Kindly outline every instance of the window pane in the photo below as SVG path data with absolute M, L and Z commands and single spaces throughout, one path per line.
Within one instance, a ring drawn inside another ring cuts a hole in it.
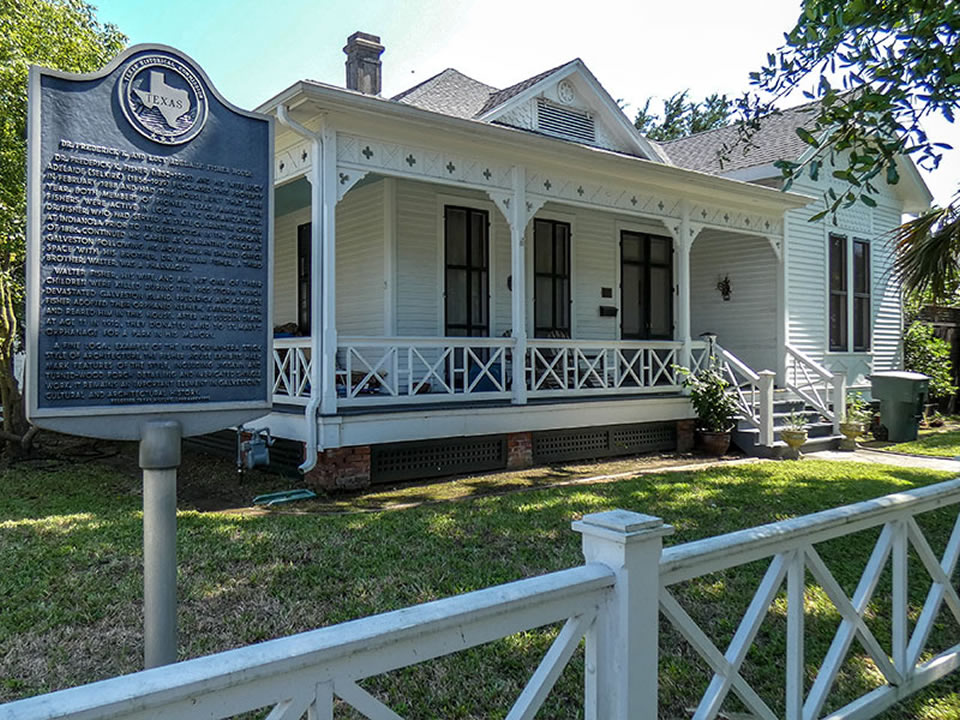
M 445 227 L 446 261 L 447 265 L 465 265 L 467 260 L 466 251 L 466 211 L 459 208 L 446 207 L 445 212 Z
M 542 221 L 536 221 L 535 226 L 535 271 L 538 272 L 548 273 L 553 272 L 553 246 L 552 229 L 549 223 Z
M 869 246 L 866 242 L 856 241 L 853 244 L 854 257 L 853 275 L 854 293 L 869 294 L 869 280 L 870 276 L 869 269 Z
M 486 326 L 487 322 L 487 293 L 486 272 L 482 271 L 473 271 L 471 292 L 472 298 L 471 319 L 472 325 Z
M 868 297 L 856 297 L 854 300 L 854 350 L 861 351 L 865 351 L 869 349 L 870 343 L 870 301 Z
M 622 306 L 621 310 L 622 316 L 621 320 L 622 336 L 630 338 L 641 337 L 643 330 L 642 323 L 643 323 L 639 299 L 640 295 L 640 282 L 642 267 L 631 264 L 623 264 L 622 269 Z
M 622 232 L 622 258 L 626 261 L 640 261 L 643 257 L 644 250 L 642 237 L 636 233 Z
M 488 243 L 487 234 L 487 214 L 479 211 L 471 211 L 471 264 L 475 267 L 487 267 L 487 261 L 486 256 Z
M 548 277 L 538 276 L 535 280 L 535 321 L 537 328 L 546 329 L 552 328 L 553 324 L 552 307 L 552 278 Z
M 847 311 L 846 296 L 842 294 L 833 294 L 830 298 L 830 349 L 837 351 L 847 351 Z
M 658 267 L 652 267 L 650 271 L 650 337 L 667 338 L 672 336 L 671 310 L 672 306 L 672 279 L 670 269 Z
M 650 262 L 663 265 L 670 264 L 672 243 L 671 239 L 656 237 L 650 237 Z
M 846 290 L 846 269 L 845 265 L 846 245 L 846 239 L 835 235 L 831 235 L 829 243 L 830 250 L 829 255 L 829 265 L 830 289 L 836 291 Z
M 467 275 L 465 271 L 454 269 L 448 269 L 446 273 L 446 325 L 462 325 L 466 323 L 467 293 Z

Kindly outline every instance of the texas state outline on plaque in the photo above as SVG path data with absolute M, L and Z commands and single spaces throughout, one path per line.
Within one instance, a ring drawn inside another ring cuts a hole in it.
M 175 121 L 190 109 L 189 95 L 186 90 L 175 88 L 166 84 L 164 72 L 155 70 L 150 70 L 150 90 L 133 89 L 147 109 L 157 108 L 170 128 L 176 127 Z

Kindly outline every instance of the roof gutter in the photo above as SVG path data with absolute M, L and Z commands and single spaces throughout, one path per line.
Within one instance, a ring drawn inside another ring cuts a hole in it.
M 311 236 L 311 319 L 320 318 L 321 292 L 320 284 L 316 281 L 320 276 L 320 254 L 319 249 L 321 228 L 320 205 L 315 201 L 318 188 L 321 188 L 321 175 L 322 139 L 320 135 L 311 131 L 291 118 L 288 113 L 287 105 L 282 103 L 276 106 L 276 114 L 280 123 L 311 142 Z M 318 448 L 318 436 L 317 413 L 322 398 L 321 383 L 322 334 L 311 328 L 311 369 L 310 373 L 311 393 L 304 414 L 306 425 L 306 437 L 305 460 L 298 468 L 303 474 L 311 471 L 317 463 Z

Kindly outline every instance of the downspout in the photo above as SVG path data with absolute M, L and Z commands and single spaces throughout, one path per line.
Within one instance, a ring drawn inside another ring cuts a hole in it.
M 315 202 L 319 197 L 322 201 L 322 139 L 320 135 L 309 130 L 289 117 L 286 105 L 280 104 L 277 108 L 277 116 L 280 123 L 311 142 L 312 161 L 309 180 L 311 185 L 311 324 L 321 316 L 321 307 L 320 266 L 321 260 L 320 243 L 322 203 Z M 311 371 L 310 375 L 311 393 L 304 415 L 307 428 L 306 437 L 305 460 L 298 468 L 303 474 L 311 471 L 316 466 L 318 451 L 318 438 L 317 411 L 322 400 L 321 377 L 322 353 L 322 332 L 318 332 L 311 328 Z

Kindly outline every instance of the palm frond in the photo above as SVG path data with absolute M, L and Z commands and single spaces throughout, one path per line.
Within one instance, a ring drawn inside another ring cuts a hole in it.
M 960 286 L 960 210 L 956 201 L 943 208 L 936 208 L 896 228 L 890 235 L 896 249 L 894 274 L 905 291 L 929 296 L 938 301 L 946 300 L 952 297 Z

